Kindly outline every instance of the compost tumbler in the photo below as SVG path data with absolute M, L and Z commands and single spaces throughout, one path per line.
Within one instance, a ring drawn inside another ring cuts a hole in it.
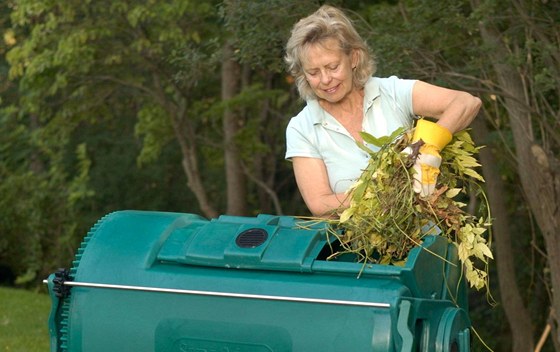
M 254 217 L 221 216 L 210 220 L 191 214 L 141 211 L 119 211 L 101 218 L 86 235 L 69 270 L 59 270 L 46 280 L 52 301 L 49 323 L 51 351 L 162 351 L 207 352 L 321 351 L 388 351 L 464 352 L 470 350 L 470 321 L 468 315 L 466 287 L 460 273 L 455 246 L 440 236 L 427 236 L 421 245 L 411 251 L 404 266 L 357 263 L 351 259 L 326 260 L 337 241 L 323 223 L 307 221 L 288 216 L 261 215 Z

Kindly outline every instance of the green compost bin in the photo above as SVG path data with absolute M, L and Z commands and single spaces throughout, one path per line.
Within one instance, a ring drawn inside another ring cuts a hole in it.
M 86 235 L 70 269 L 56 271 L 46 280 L 52 300 L 49 326 L 52 351 L 186 351 L 190 352 L 341 351 L 412 351 L 441 352 L 470 350 L 470 321 L 468 315 L 466 288 L 461 276 L 455 247 L 441 236 L 427 236 L 421 247 L 413 248 L 404 267 L 377 264 L 367 265 L 346 259 L 326 260 L 336 243 L 336 236 L 329 236 L 324 223 L 310 222 L 287 216 L 260 215 L 255 217 L 222 216 L 211 220 L 192 214 L 140 211 L 120 211 L 104 216 Z

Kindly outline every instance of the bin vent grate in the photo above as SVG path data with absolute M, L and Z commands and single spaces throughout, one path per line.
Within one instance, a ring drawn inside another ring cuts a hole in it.
M 268 237 L 268 233 L 264 229 L 258 228 L 253 228 L 244 231 L 238 235 L 236 239 L 236 243 L 239 247 L 244 248 L 253 248 L 259 246 L 265 242 Z

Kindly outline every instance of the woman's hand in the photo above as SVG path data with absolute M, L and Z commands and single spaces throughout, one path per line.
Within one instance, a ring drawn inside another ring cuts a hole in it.
M 436 86 L 418 80 L 413 87 L 413 110 L 416 115 L 430 117 L 437 119 L 437 123 L 432 122 L 422 119 L 418 121 L 412 140 L 412 148 L 416 157 L 414 165 L 414 180 L 413 189 L 423 197 L 430 195 L 434 192 L 441 163 L 441 157 L 439 153 L 452 139 L 452 134 L 468 127 L 479 111 L 482 101 L 468 93 Z

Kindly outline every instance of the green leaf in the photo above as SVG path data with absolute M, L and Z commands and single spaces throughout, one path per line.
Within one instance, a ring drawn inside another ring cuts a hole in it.
M 461 188 L 454 188 L 449 190 L 445 193 L 446 197 L 451 198 L 453 198 L 459 194 L 462 190 Z
M 473 178 L 481 182 L 485 182 L 484 178 L 478 173 L 472 169 L 466 169 L 465 171 L 464 169 L 464 174 Z
M 366 132 L 360 132 L 360 135 L 366 143 L 368 143 L 380 148 L 385 145 L 392 142 L 396 137 L 403 133 L 404 129 L 403 127 L 397 129 L 389 136 L 383 136 L 378 138 Z
M 377 138 L 370 134 L 363 131 L 359 133 L 365 142 L 373 145 L 377 147 L 381 147 L 385 144 L 387 143 L 388 137 L 386 136 L 379 138 Z

